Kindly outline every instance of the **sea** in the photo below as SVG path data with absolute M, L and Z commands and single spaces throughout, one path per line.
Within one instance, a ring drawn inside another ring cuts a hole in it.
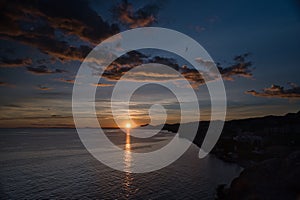
M 19 129 L 0 129 L 0 199 L 198 199 L 208 200 L 215 199 L 217 187 L 221 184 L 228 184 L 241 173 L 242 168 L 236 164 L 224 162 L 213 155 L 209 155 L 201 160 L 198 156 L 199 148 L 193 144 L 180 158 L 164 168 L 149 173 L 132 173 L 115 170 L 103 164 L 92 156 L 86 149 L 79 138 L 76 129 L 17 128 Z M 149 138 L 137 139 L 131 136 L 130 145 L 131 151 L 153 151 L 168 143 L 176 134 L 162 131 L 158 134 Z M 127 134 L 118 129 L 105 129 L 105 135 L 117 146 L 126 149 L 128 145 Z

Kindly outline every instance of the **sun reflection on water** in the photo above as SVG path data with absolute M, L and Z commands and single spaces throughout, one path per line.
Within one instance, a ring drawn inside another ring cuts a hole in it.
M 133 181 L 133 178 L 130 172 L 131 170 L 132 158 L 131 151 L 130 134 L 130 130 L 129 127 L 126 131 L 126 139 L 124 155 L 124 171 L 126 171 L 125 174 L 123 185 L 123 186 L 125 193 L 125 197 L 128 198 L 131 196 L 129 195 L 133 193 L 131 186 Z

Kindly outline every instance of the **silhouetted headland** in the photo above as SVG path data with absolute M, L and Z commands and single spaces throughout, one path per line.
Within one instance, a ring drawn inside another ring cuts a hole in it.
M 300 198 L 300 111 L 296 113 L 289 113 L 283 116 L 269 116 L 237 120 L 226 121 L 221 135 L 217 143 L 211 153 L 224 161 L 236 163 L 245 168 L 238 178 L 234 179 L 229 187 L 225 185 L 220 185 L 217 190 L 217 199 L 221 200 L 248 199 L 295 199 Z M 208 121 L 200 121 L 197 134 L 193 141 L 200 148 L 204 138 L 210 122 Z M 163 129 L 174 132 L 178 131 L 179 124 L 165 124 Z M 181 137 L 191 139 L 188 134 L 179 133 Z M 183 124 L 184 127 L 190 124 Z

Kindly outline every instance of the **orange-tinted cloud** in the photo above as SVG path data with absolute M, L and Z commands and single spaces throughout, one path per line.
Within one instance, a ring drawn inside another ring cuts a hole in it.
M 15 85 L 4 81 L 0 81 L 0 87 L 15 87 Z
M 55 57 L 61 60 L 77 60 L 82 61 L 92 48 L 90 44 L 97 44 L 108 37 L 120 31 L 119 30 L 118 26 L 114 24 L 111 25 L 106 22 L 93 10 L 88 6 L 89 2 L 80 0 L 76 1 L 72 1 L 68 0 L 64 1 L 5 1 L 1 3 L 1 14 L 2 16 L 0 20 L 2 27 L 0 31 L 0 37 L 3 39 L 7 39 L 17 41 L 24 44 L 38 48 L 41 52 Z M 87 43 L 79 46 L 70 45 L 66 38 L 69 36 L 73 36 Z M 54 34 L 57 30 L 62 32 L 64 37 L 59 38 Z
M 32 64 L 32 60 L 29 58 L 24 58 L 10 59 L 5 57 L 1 57 L 3 58 L 0 58 L 0 67 L 18 67 L 27 66 Z
M 253 77 L 252 70 L 250 67 L 252 66 L 252 62 L 250 61 L 246 61 L 246 59 L 249 55 L 249 53 L 246 53 L 235 57 L 234 60 L 234 64 L 225 68 L 220 67 L 220 66 L 218 67 L 223 79 L 226 80 L 234 80 L 234 77 L 238 77 L 251 78 Z
M 96 84 L 92 84 L 92 86 L 99 87 L 107 87 L 114 86 L 114 84 L 103 83 L 100 83 Z
M 73 79 L 72 79 L 59 78 L 55 79 L 53 79 L 60 82 L 74 84 L 75 80 Z
M 52 70 L 47 68 L 45 65 L 40 65 L 42 66 L 32 67 L 27 67 L 27 71 L 28 71 L 33 74 L 38 75 L 53 74 L 59 73 L 63 73 L 67 72 L 66 70 L 56 69 Z
M 254 90 L 250 90 L 246 92 L 246 94 L 250 94 L 254 96 L 264 97 L 281 98 L 296 99 L 300 99 L 300 87 L 293 83 L 290 83 L 291 88 L 287 89 L 284 88 L 284 87 L 277 85 L 272 85 L 272 86 L 268 88 L 264 88 L 261 92 L 258 92 Z
M 125 0 L 123 2 L 116 6 L 112 8 L 112 13 L 118 21 L 119 21 L 123 24 L 131 28 L 143 27 L 148 26 L 154 23 L 156 20 L 157 13 L 159 9 L 159 6 L 155 4 L 150 4 L 135 10 L 134 9 L 133 5 Z
M 44 91 L 52 90 L 53 88 L 45 86 L 39 85 L 36 87 L 36 89 Z
M 176 60 L 172 58 L 163 57 L 159 56 L 151 57 L 137 51 L 132 51 L 115 60 L 110 66 L 108 66 L 102 76 L 110 81 L 114 81 L 118 80 L 126 73 L 135 67 L 142 64 L 151 63 L 156 63 L 166 65 L 174 69 L 182 74 L 184 78 L 191 82 L 191 83 L 195 89 L 201 85 L 206 84 L 202 74 L 199 73 L 199 71 L 193 68 L 189 68 L 188 66 L 184 65 L 180 67 Z M 224 68 L 217 64 L 219 71 L 222 76 L 223 80 L 232 80 L 236 77 L 252 78 L 252 64 L 250 61 L 246 61 L 246 57 L 250 54 L 246 53 L 241 55 L 234 58 L 234 64 Z M 152 80 L 163 80 L 163 74 L 157 74 L 153 73 L 151 74 L 147 74 L 147 78 L 144 74 L 143 76 L 147 81 Z M 199 58 L 194 59 L 206 68 L 209 69 L 216 65 L 210 61 L 205 61 Z M 137 76 L 131 75 L 132 80 L 141 81 L 141 76 Z M 209 75 L 208 81 L 212 81 L 218 78 L 213 76 L 211 78 Z M 165 80 L 169 80 L 171 79 L 169 75 L 165 73 Z M 178 79 L 178 77 L 173 77 L 173 79 Z

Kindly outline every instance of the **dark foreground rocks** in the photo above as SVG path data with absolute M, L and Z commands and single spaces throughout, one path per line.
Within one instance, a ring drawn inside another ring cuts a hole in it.
M 220 185 L 217 191 L 217 199 L 220 200 L 300 200 L 300 151 L 292 153 L 286 157 L 282 158 L 275 158 L 264 161 L 254 166 L 247 168 L 241 173 L 239 177 L 233 180 L 229 188 L 224 185 Z

